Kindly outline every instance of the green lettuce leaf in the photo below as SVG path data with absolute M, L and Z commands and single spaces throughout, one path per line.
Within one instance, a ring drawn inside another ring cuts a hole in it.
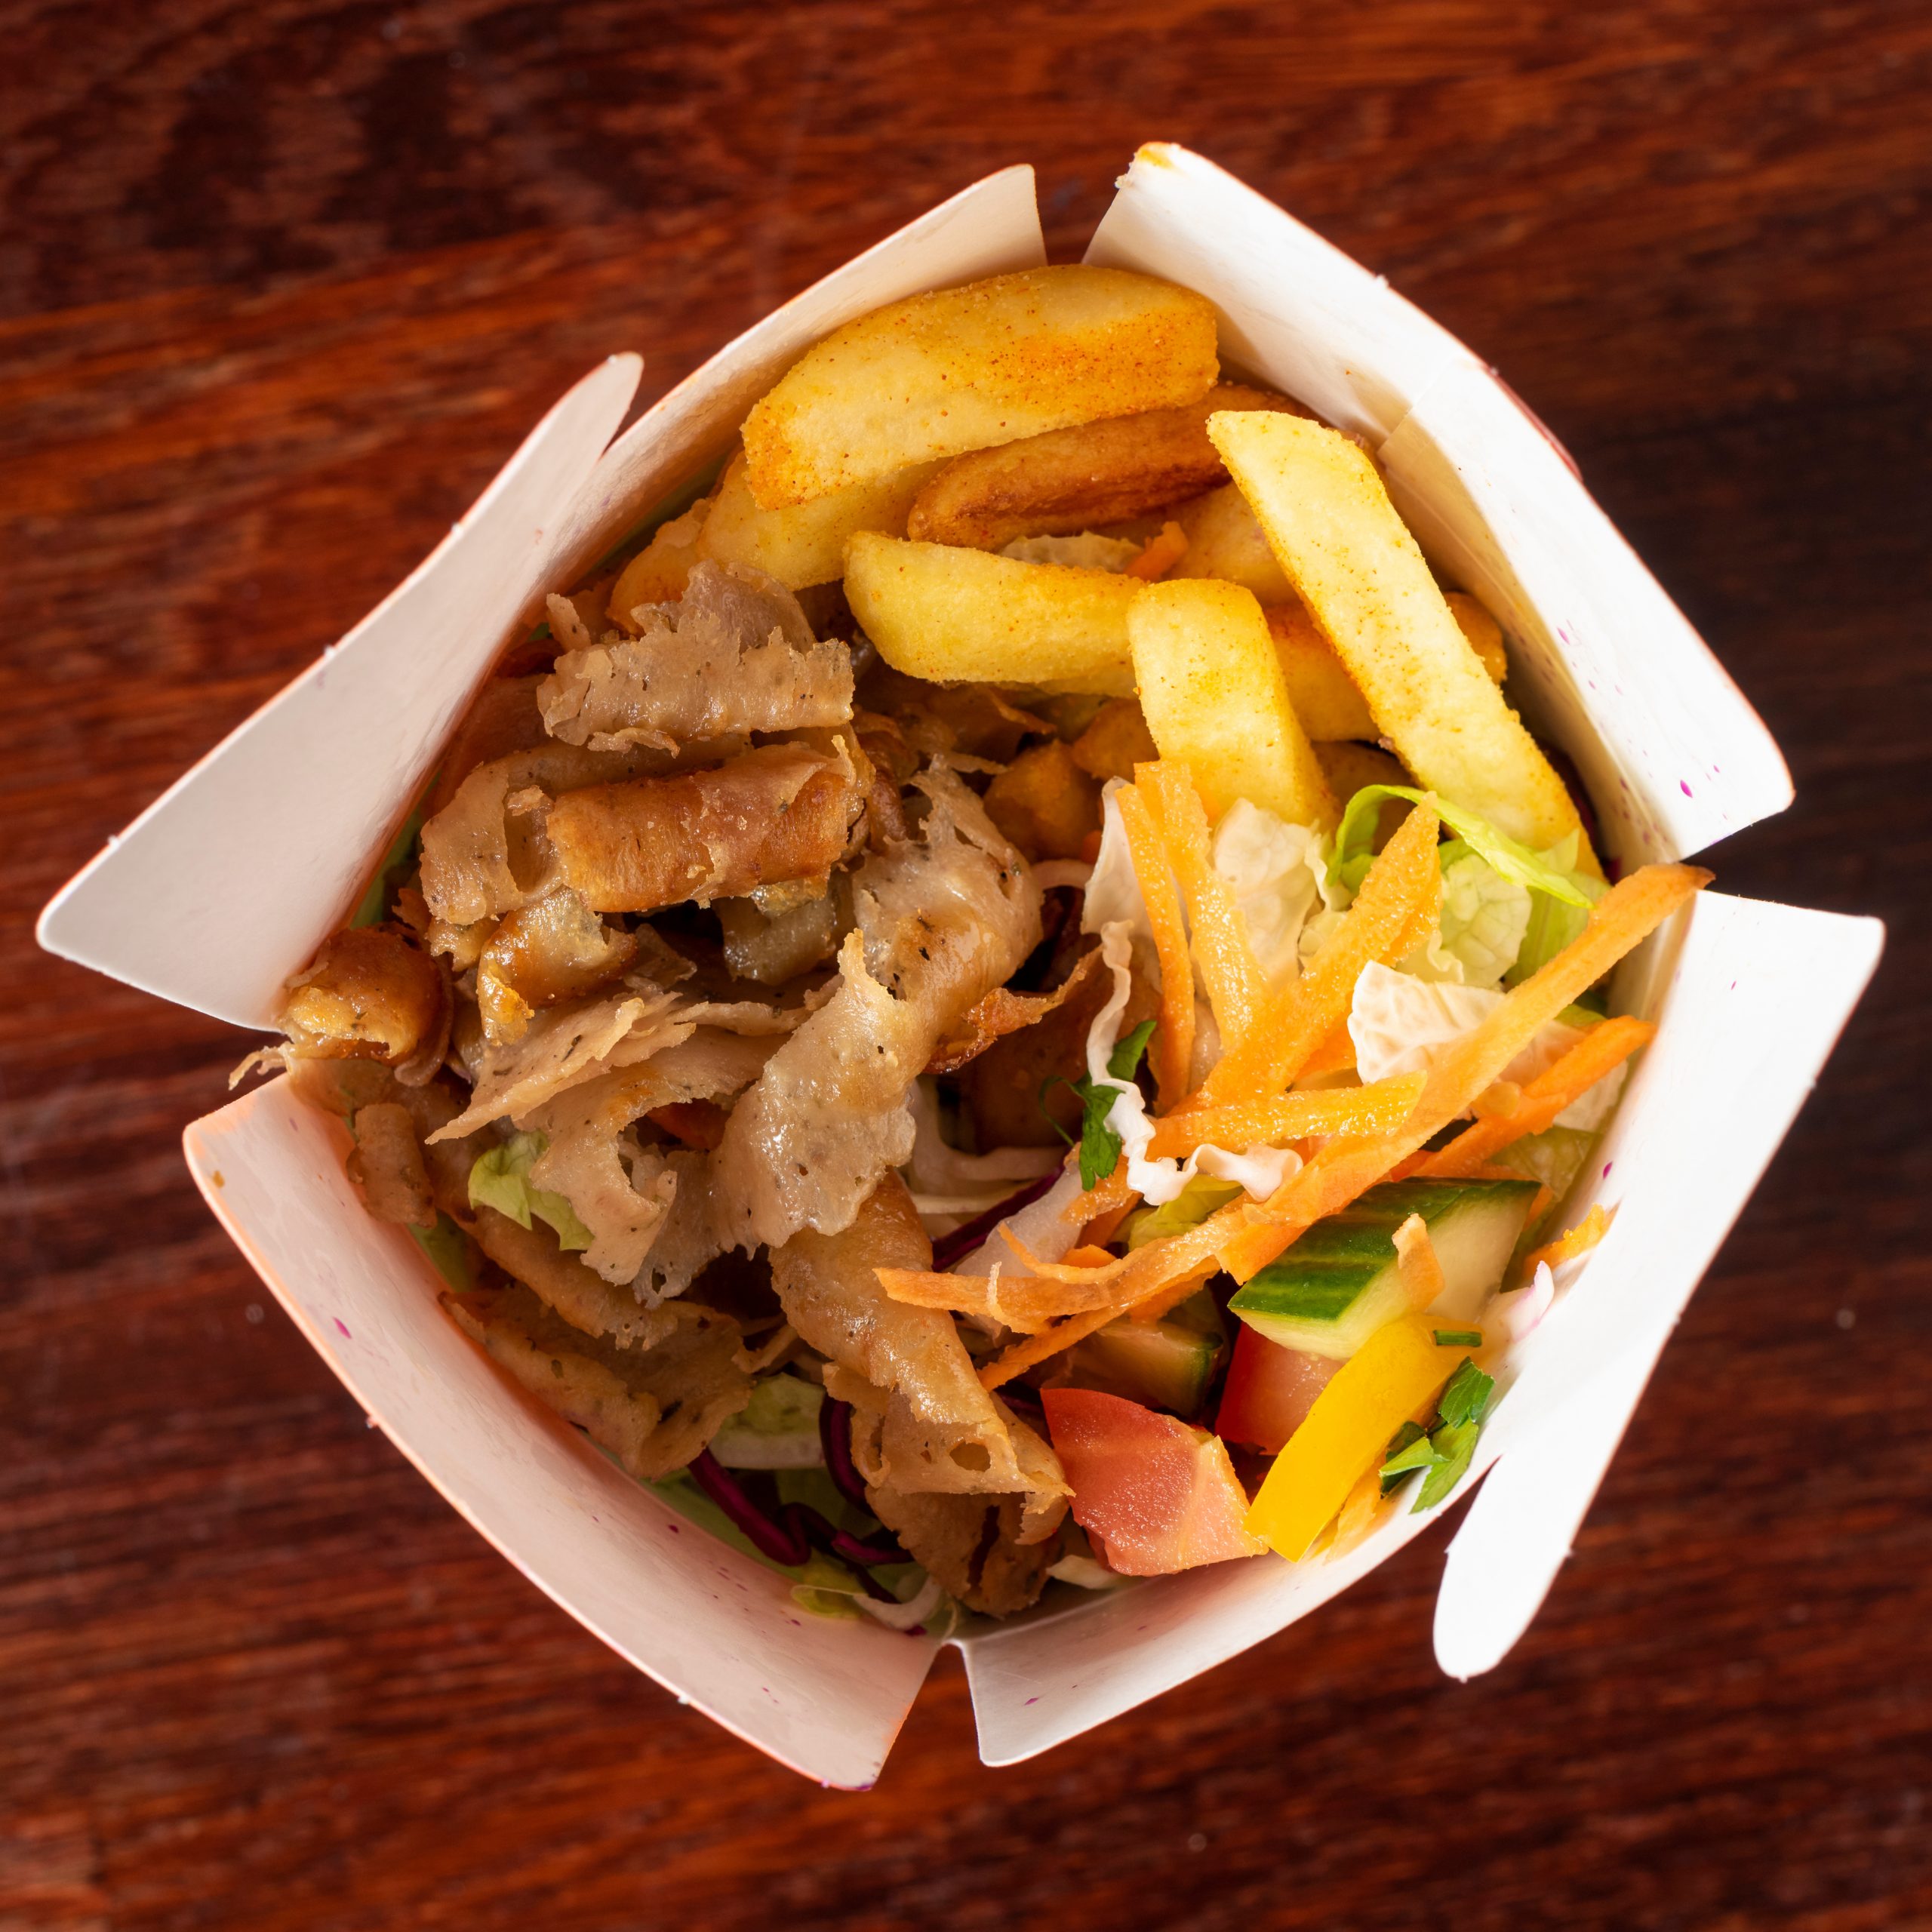
M 1187 1182 L 1179 1195 L 1165 1204 L 1138 1209 L 1126 1223 L 1126 1237 L 1130 1251 L 1152 1241 L 1181 1233 L 1199 1224 L 1242 1192 L 1240 1183 L 1198 1174 Z
M 1368 851 L 1382 801 L 1398 798 L 1417 804 L 1432 800 L 1441 821 L 1466 847 L 1505 878 L 1586 912 L 1592 900 L 1574 881 L 1576 849 L 1571 848 L 1568 867 L 1559 869 L 1548 854 L 1540 854 L 1511 838 L 1480 816 L 1414 788 L 1378 784 L 1363 788 L 1351 798 L 1336 835 L 1331 877 L 1357 890 L 1373 857 Z
M 547 1137 L 539 1133 L 518 1133 L 478 1158 L 472 1164 L 467 1188 L 472 1206 L 489 1206 L 528 1229 L 535 1219 L 543 1220 L 557 1234 L 561 1247 L 566 1252 L 580 1252 L 589 1247 L 593 1237 L 563 1195 L 531 1186 L 528 1172 L 547 1147 Z

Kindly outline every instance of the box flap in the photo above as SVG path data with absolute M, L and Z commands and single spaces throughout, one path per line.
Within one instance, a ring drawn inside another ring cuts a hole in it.
M 408 1233 L 367 1215 L 343 1171 L 349 1137 L 339 1124 L 300 1101 L 283 1078 L 190 1125 L 184 1141 L 190 1169 L 217 1217 L 318 1352 L 405 1455 L 466 1520 L 558 1604 L 657 1681 L 798 1771 L 830 1784 L 863 1787 L 875 1777 L 938 1646 L 868 1620 L 832 1620 L 808 1615 L 792 1601 L 787 1580 L 688 1522 L 500 1374 L 437 1304 L 441 1282 Z
M 42 913 L 37 937 L 47 949 L 167 999 L 247 1027 L 270 1027 L 283 984 L 349 912 L 373 865 L 421 789 L 438 752 L 549 567 L 559 508 L 576 494 L 624 416 L 643 367 L 638 356 L 612 356 L 562 398 L 429 558 L 323 657 L 205 756 L 61 891 Z

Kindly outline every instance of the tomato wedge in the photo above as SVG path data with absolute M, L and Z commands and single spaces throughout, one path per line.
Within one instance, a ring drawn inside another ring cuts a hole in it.
M 1283 1448 L 1343 1363 L 1277 1344 L 1244 1324 L 1240 1327 L 1215 1421 L 1216 1432 L 1224 1440 L 1254 1446 L 1274 1454 Z
M 1219 1438 L 1121 1398 L 1091 1390 L 1066 1388 L 1041 1392 L 1051 1438 L 1072 1489 L 1072 1511 L 1112 1569 L 1126 1575 L 1160 1575 L 1261 1552 L 1266 1546 L 1244 1528 L 1248 1501 Z

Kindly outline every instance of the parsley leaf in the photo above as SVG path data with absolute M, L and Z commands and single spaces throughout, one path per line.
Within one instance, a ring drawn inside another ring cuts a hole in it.
M 1454 1426 L 1468 1422 L 1480 1423 L 1486 1414 L 1494 1388 L 1494 1379 L 1475 1367 L 1472 1361 L 1466 1357 L 1446 1386 L 1438 1405 L 1440 1421 Z
M 1469 1466 L 1480 1431 L 1480 1423 L 1470 1422 L 1440 1426 L 1429 1439 L 1437 1460 L 1424 1478 L 1411 1513 L 1420 1513 L 1441 1501 L 1454 1488 Z
M 1379 1473 L 1382 1493 L 1386 1496 L 1407 1476 L 1418 1470 L 1426 1472 L 1411 1512 L 1417 1514 L 1431 1508 L 1448 1496 L 1468 1470 L 1494 1392 L 1494 1380 L 1466 1356 L 1444 1389 L 1434 1418 L 1426 1431 L 1413 1422 L 1406 1423 L 1391 1441 Z
M 1079 1164 L 1084 1190 L 1091 1191 L 1112 1174 L 1121 1156 L 1121 1137 L 1108 1124 L 1107 1117 L 1118 1095 L 1115 1089 L 1096 1083 L 1084 1075 L 1075 1081 L 1059 1075 L 1043 1084 L 1039 1099 L 1044 1112 L 1046 1095 L 1057 1086 L 1066 1084 L 1081 1101 L 1082 1111 Z M 1131 1081 L 1135 1078 L 1158 1022 L 1151 1020 L 1141 1023 L 1118 1043 L 1108 1061 L 1108 1072 L 1114 1080 Z M 1053 1121 L 1056 1131 L 1071 1144 L 1073 1138 Z

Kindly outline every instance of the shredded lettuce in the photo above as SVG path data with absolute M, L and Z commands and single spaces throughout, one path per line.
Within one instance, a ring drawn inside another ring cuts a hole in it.
M 1568 901 L 1543 891 L 1532 894 L 1530 918 L 1514 962 L 1506 976 L 1506 983 L 1517 984 L 1581 936 L 1590 907 L 1607 889 L 1605 881 L 1578 869 L 1577 862 L 1580 848 L 1579 835 L 1574 832 L 1541 856 L 1555 869 L 1561 870 L 1577 896 Z
M 1080 1169 L 1084 1190 L 1091 1191 L 1115 1171 L 1124 1148 L 1121 1136 L 1109 1122 L 1108 1116 L 1118 1095 L 1115 1091 L 1083 1075 L 1078 1080 L 1066 1080 L 1064 1076 L 1048 1081 L 1041 1091 L 1043 1109 L 1046 1092 L 1063 1081 L 1080 1098 L 1084 1113 L 1078 1143 Z M 1107 1070 L 1114 1080 L 1131 1081 L 1135 1077 L 1158 1022 L 1152 1020 L 1141 1023 L 1115 1045 L 1108 1060 Z M 1071 1145 L 1073 1140 L 1055 1124 L 1056 1128 Z
M 1587 912 L 1591 899 L 1574 880 L 1577 852 L 1574 835 L 1547 853 L 1539 853 L 1510 838 L 1478 815 L 1413 787 L 1378 784 L 1363 788 L 1351 798 L 1336 835 L 1331 876 L 1357 891 L 1373 859 L 1370 848 L 1380 804 L 1386 798 L 1401 798 L 1415 804 L 1432 801 L 1441 820 L 1466 846 L 1506 880 Z M 1560 869 L 1554 861 L 1568 847 L 1568 865 Z
M 471 1276 L 466 1238 L 450 1217 L 439 1214 L 435 1225 L 427 1229 L 411 1226 L 411 1233 L 442 1278 L 457 1293 L 468 1293 L 475 1284 Z
M 1318 832 L 1290 823 L 1244 798 L 1230 804 L 1214 829 L 1211 858 L 1215 870 L 1229 886 L 1244 923 L 1253 952 L 1270 987 L 1278 988 L 1297 975 L 1300 935 L 1311 913 L 1323 909 L 1327 878 L 1324 842 Z
M 534 1218 L 543 1220 L 557 1234 L 561 1247 L 566 1252 L 581 1251 L 590 1247 L 593 1238 L 564 1195 L 531 1186 L 528 1177 L 531 1168 L 547 1147 L 547 1137 L 540 1133 L 518 1133 L 479 1157 L 472 1164 L 467 1187 L 472 1206 L 489 1206 L 529 1229 Z
M 1153 1241 L 1182 1232 L 1201 1223 L 1244 1192 L 1239 1183 L 1197 1174 L 1173 1200 L 1163 1205 L 1141 1208 L 1126 1223 L 1126 1238 L 1130 1251 Z
M 824 1398 L 823 1389 L 798 1377 L 780 1371 L 755 1381 L 747 1406 L 723 1425 L 709 1446 L 717 1460 L 726 1468 L 760 1469 L 791 1471 L 820 1466 L 823 1457 L 819 1435 L 819 1412 Z
M 1518 958 L 1537 897 L 1521 884 L 1503 875 L 1472 850 L 1451 860 L 1451 846 L 1444 845 L 1442 870 L 1443 897 L 1440 922 L 1440 949 L 1460 965 L 1466 984 L 1487 987 L 1497 986 Z

